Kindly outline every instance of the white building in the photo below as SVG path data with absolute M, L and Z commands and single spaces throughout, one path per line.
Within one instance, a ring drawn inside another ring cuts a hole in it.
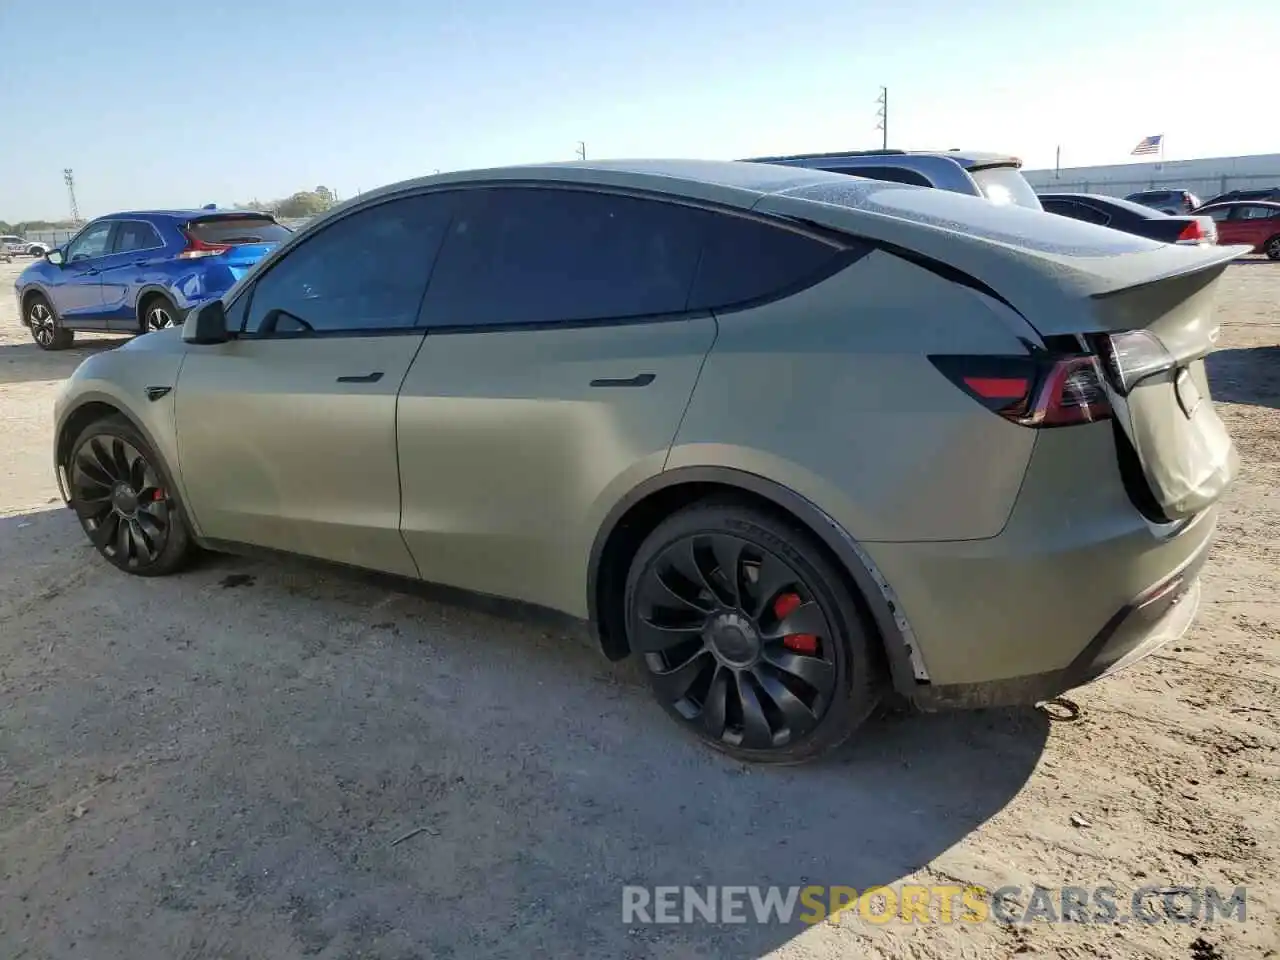
M 1022 171 L 1037 192 L 1087 192 L 1120 197 L 1146 189 L 1184 189 L 1196 194 L 1203 202 L 1228 191 L 1280 187 L 1280 154 L 1131 163 L 1104 166 Z

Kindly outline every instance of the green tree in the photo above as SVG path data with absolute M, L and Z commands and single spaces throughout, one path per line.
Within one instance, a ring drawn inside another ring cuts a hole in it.
M 278 203 L 277 215 L 287 219 L 312 217 L 324 212 L 330 205 L 324 198 L 312 191 L 301 191 Z

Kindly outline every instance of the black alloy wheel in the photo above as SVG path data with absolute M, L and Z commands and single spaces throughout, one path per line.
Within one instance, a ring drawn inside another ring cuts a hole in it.
M 175 571 L 185 560 L 192 549 L 188 531 L 165 474 L 143 438 L 129 422 L 115 417 L 90 425 L 77 442 L 67 467 L 72 505 L 87 535 L 99 552 L 115 566 L 127 572 L 154 577 Z
M 742 759 L 793 762 L 818 754 L 845 739 L 875 704 L 868 680 L 870 660 L 856 611 L 839 580 L 799 530 L 773 530 L 778 520 L 733 506 L 712 506 L 693 510 L 692 524 L 679 514 L 673 530 L 658 529 L 641 550 L 629 587 L 629 638 L 632 650 L 643 656 L 655 695 L 667 711 L 703 740 Z

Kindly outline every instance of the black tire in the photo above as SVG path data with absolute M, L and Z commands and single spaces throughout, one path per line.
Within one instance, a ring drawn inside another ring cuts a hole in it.
M 139 304 L 138 311 L 139 332 L 142 334 L 174 326 L 181 326 L 185 316 L 169 298 L 157 293 L 144 298 Z M 168 318 L 166 322 L 161 322 L 163 318 Z
M 64 328 L 60 319 L 47 299 L 41 294 L 36 293 L 27 299 L 25 306 L 27 325 L 35 342 L 41 349 L 53 351 L 65 349 L 71 346 L 74 340 L 74 332 Z
M 101 555 L 119 569 L 134 575 L 152 577 L 176 573 L 190 561 L 196 551 L 183 510 L 174 493 L 175 488 L 167 468 L 144 437 L 125 417 L 116 415 L 89 424 L 74 441 L 66 468 L 72 505 L 90 541 Z
M 681 727 L 709 745 L 741 761 L 792 764 L 812 760 L 840 746 L 867 719 L 879 701 L 883 675 L 872 634 L 845 579 L 810 532 L 786 518 L 734 501 L 709 500 L 683 509 L 662 522 L 645 540 L 632 562 L 624 595 L 628 640 L 648 670 L 655 698 Z M 722 574 L 726 566 L 734 570 L 732 586 Z M 786 632 L 786 625 L 804 626 L 805 632 Z M 779 609 L 784 602 L 797 614 L 794 618 Z M 790 645 L 802 639 L 812 652 Z
M 1280 234 L 1269 239 L 1264 246 L 1264 251 L 1267 257 L 1274 261 L 1280 261 Z

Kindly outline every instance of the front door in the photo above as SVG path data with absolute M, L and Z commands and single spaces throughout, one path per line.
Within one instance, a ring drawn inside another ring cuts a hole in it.
M 400 533 L 400 499 L 395 416 L 397 392 L 424 338 L 416 320 L 431 264 L 448 220 L 443 201 L 421 196 L 393 200 L 350 213 L 290 249 L 228 307 L 229 322 L 243 333 L 223 345 L 191 346 L 175 391 L 179 463 L 189 507 L 203 537 L 277 549 L 407 576 L 417 573 Z
M 67 245 L 58 283 L 50 289 L 54 306 L 61 319 L 72 326 L 87 327 L 106 326 L 101 288 L 101 267 L 109 252 L 114 222 L 105 220 L 91 223 Z

